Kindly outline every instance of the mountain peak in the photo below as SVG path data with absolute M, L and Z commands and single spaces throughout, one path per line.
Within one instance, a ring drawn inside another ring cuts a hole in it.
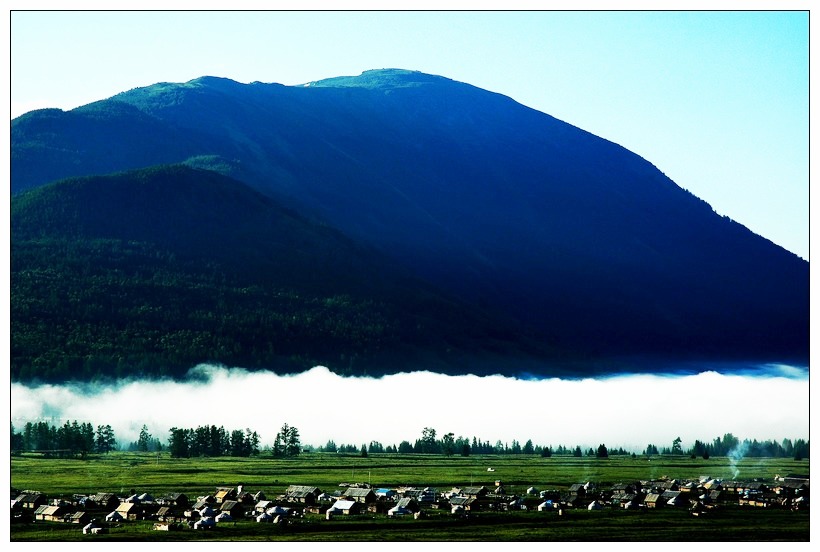
M 423 73 L 419 71 L 394 68 L 365 70 L 358 76 L 341 76 L 310 82 L 304 85 L 308 87 L 336 87 L 341 88 L 356 87 L 377 89 L 388 88 L 399 88 L 414 87 L 453 81 L 444 77 Z

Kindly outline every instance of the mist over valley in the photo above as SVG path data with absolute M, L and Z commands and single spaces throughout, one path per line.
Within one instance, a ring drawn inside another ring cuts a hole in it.
M 375 378 L 338 376 L 322 366 L 291 376 L 202 364 L 190 370 L 185 378 L 178 381 L 129 379 L 105 384 L 28 385 L 11 383 L 11 420 L 18 431 L 27 421 L 52 421 L 58 426 L 70 420 L 112 425 L 121 447 L 136 441 L 143 424 L 164 443 L 171 427 L 223 426 L 228 430 L 249 428 L 259 433 L 261 446 L 270 446 L 283 422 L 299 428 L 303 444 L 321 448 L 329 441 L 359 446 L 376 440 L 385 446 L 418 439 L 425 427 L 433 427 L 440 433 L 505 443 L 533 441 L 535 445 L 594 448 L 601 444 L 640 453 L 651 443 L 668 447 L 677 436 L 687 448 L 696 440 L 706 442 L 729 433 L 743 439 L 762 441 L 809 438 L 809 389 L 807 368 L 783 366 L 747 366 L 754 375 L 723 374 L 704 365 L 698 374 L 682 375 L 635 374 L 593 379 L 525 379 L 502 376 L 450 376 L 421 370 Z M 686 397 L 686 407 L 676 407 L 670 397 Z M 764 408 L 748 408 L 753 403 L 768 405 Z

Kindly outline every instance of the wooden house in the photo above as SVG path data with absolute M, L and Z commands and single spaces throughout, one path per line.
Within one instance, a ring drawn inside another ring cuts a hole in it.
M 90 522 L 92 518 L 90 513 L 83 511 L 76 511 L 68 517 L 68 522 L 71 523 L 85 526 Z
M 133 502 L 123 502 L 114 510 L 121 515 L 123 519 L 134 521 L 134 520 L 141 519 L 143 514 L 143 509 L 139 503 Z
M 161 522 L 168 521 L 173 521 L 175 518 L 174 510 L 169 506 L 161 506 L 157 511 L 154 518 Z
M 169 493 L 165 498 L 165 503 L 171 506 L 175 506 L 181 508 L 186 508 L 190 502 L 186 494 L 180 493 Z
M 237 495 L 237 501 L 247 507 L 252 507 L 257 501 L 252 493 L 248 492 L 242 492 Z
M 415 499 L 408 497 L 402 498 L 397 501 L 396 506 L 397 506 L 410 511 L 414 513 L 420 511 L 420 505 Z
M 574 495 L 580 497 L 584 497 L 586 494 L 586 489 L 584 484 L 572 484 L 568 490 L 569 494 Z
M 435 490 L 427 487 L 423 489 L 410 488 L 404 490 L 399 494 L 404 498 L 412 498 L 421 503 L 432 503 L 436 501 L 436 494 Z M 450 495 L 461 493 L 461 489 L 454 489 L 450 493 Z
M 47 504 L 47 497 L 40 493 L 22 493 L 15 499 L 15 503 L 25 510 L 37 510 L 39 507 Z
M 367 512 L 371 513 L 380 514 L 389 514 L 389 511 L 395 507 L 396 503 L 392 501 L 382 500 L 376 500 L 365 505 Z
M 678 490 L 669 490 L 662 493 L 660 498 L 667 506 L 680 507 L 689 506 L 689 501 L 687 497 L 682 491 Z
M 771 490 L 780 496 L 790 498 L 806 495 L 809 488 L 808 481 L 789 479 L 772 485 Z
M 237 489 L 232 487 L 218 487 L 214 496 L 216 504 L 221 504 L 228 500 L 236 500 L 237 496 Z
M 275 502 L 268 500 L 260 500 L 254 505 L 253 510 L 258 513 L 265 512 L 269 508 L 275 506 Z
M 676 491 L 680 490 L 680 484 L 678 480 L 674 479 L 666 480 L 661 481 L 658 485 L 661 490 L 665 491 Z
M 661 497 L 661 494 L 657 493 L 650 493 L 646 495 L 643 504 L 648 508 L 656 508 L 663 507 L 665 504 Z
M 741 496 L 738 500 L 738 504 L 741 506 L 764 507 L 768 507 L 772 504 L 769 501 L 760 496 Z
M 118 497 L 112 493 L 98 493 L 88 497 L 86 501 L 86 509 L 95 507 L 106 511 L 114 509 L 121 503 Z M 88 504 L 90 500 L 91 504 Z
M 177 530 L 177 526 L 171 522 L 167 522 L 161 521 L 161 522 L 153 524 L 153 530 L 158 531 L 172 531 Z
M 785 483 L 792 483 L 809 485 L 809 475 L 801 474 L 789 474 L 780 478 Z
M 477 498 L 473 497 L 463 496 L 452 496 L 449 501 L 451 508 L 459 507 L 466 511 L 475 511 L 480 509 L 480 504 Z
M 220 509 L 221 512 L 229 514 L 232 518 L 237 519 L 241 518 L 244 514 L 245 508 L 239 501 L 233 500 L 226 500 L 221 504 Z
M 637 508 L 640 504 L 642 500 L 642 495 L 635 493 L 626 493 L 619 496 L 617 506 L 623 509 L 633 509 Z
M 479 487 L 466 487 L 461 489 L 460 495 L 477 499 L 485 498 L 488 494 L 488 490 L 484 485 Z
M 317 501 L 317 497 L 321 494 L 321 490 L 317 487 L 312 486 L 292 485 L 286 489 L 283 499 L 288 502 L 301 503 L 301 504 L 312 505 Z
M 723 498 L 724 494 L 722 490 L 710 490 L 707 496 L 708 500 L 708 501 L 713 503 L 716 502 L 723 500 Z
M 615 483 L 611 489 L 613 497 L 617 494 L 633 494 L 637 492 L 637 487 L 635 484 L 627 483 Z
M 740 492 L 738 491 L 744 487 L 742 482 L 731 480 L 733 481 L 724 481 L 721 483 L 723 490 L 729 493 L 735 493 Z
M 345 515 L 356 514 L 360 512 L 362 507 L 362 503 L 352 500 L 338 500 L 329 508 L 328 512 L 333 511 L 333 512 L 345 514 Z
M 64 521 L 64 518 L 68 513 L 65 507 L 61 506 L 56 506 L 42 505 L 35 510 L 34 515 L 35 520 L 44 521 Z
M 342 497 L 346 499 L 353 500 L 360 503 L 367 504 L 377 501 L 377 497 L 375 493 L 372 489 L 350 487 L 343 492 Z
M 690 481 L 686 481 L 679 484 L 678 490 L 685 493 L 689 493 L 693 495 L 697 493 L 699 489 L 699 485 L 697 483 Z

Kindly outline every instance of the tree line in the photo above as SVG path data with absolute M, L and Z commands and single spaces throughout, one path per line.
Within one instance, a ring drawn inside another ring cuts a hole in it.
M 452 432 L 441 435 L 433 428 L 425 426 L 420 437 L 411 442 L 405 439 L 398 445 L 384 445 L 376 440 L 360 444 L 337 444 L 331 438 L 324 446 L 316 447 L 302 444 L 299 429 L 285 422 L 277 433 L 271 446 L 260 447 L 261 436 L 250 428 L 229 430 L 213 425 L 206 425 L 193 428 L 170 428 L 166 445 L 148 432 L 147 426 L 143 425 L 138 440 L 127 445 L 119 445 L 111 425 L 98 425 L 95 430 L 92 424 L 73 420 L 57 426 L 44 421 L 26 423 L 20 432 L 11 424 L 11 453 L 27 451 L 41 452 L 47 456 L 84 458 L 90 453 L 104 453 L 116 450 L 155 452 L 166 450 L 175 458 L 210 456 L 224 456 L 245 457 L 263 455 L 279 458 L 293 458 L 303 452 L 317 452 L 366 455 L 373 454 L 428 454 L 449 456 L 492 455 L 538 455 L 542 457 L 562 456 L 606 458 L 619 455 L 638 455 L 622 448 L 610 449 L 603 443 L 594 448 L 536 445 L 530 438 L 522 445 L 517 439 L 505 444 L 497 440 L 495 444 L 475 438 L 456 437 Z M 809 441 L 804 439 L 773 441 L 741 440 L 730 432 L 707 443 L 696 439 L 691 447 L 683 449 L 681 437 L 675 438 L 669 446 L 648 445 L 640 454 L 648 456 L 661 455 L 688 456 L 692 458 L 718 456 L 793 458 L 799 460 L 809 458 Z
M 27 422 L 20 432 L 15 431 L 14 424 L 11 425 L 11 436 L 10 447 L 12 451 L 39 451 L 48 456 L 65 457 L 85 457 L 90 453 L 105 453 L 116 449 L 117 443 L 113 429 L 110 425 L 98 425 L 96 430 L 91 423 L 79 423 L 75 420 L 66 422 L 61 426 L 56 426 L 44 421 L 36 422 Z
M 183 458 L 205 456 L 225 456 L 248 457 L 259 453 L 259 435 L 254 431 L 250 429 L 243 430 L 239 429 L 228 431 L 223 427 L 205 425 L 190 429 L 173 427 L 169 430 L 170 434 L 168 448 L 172 458 Z
M 786 438 L 779 442 L 773 440 L 763 441 L 744 439 L 742 440 L 730 433 L 726 433 L 723 437 L 717 437 L 710 443 L 695 440 L 694 444 L 688 449 L 682 448 L 682 441 L 680 437 L 674 439 L 671 446 L 659 448 L 653 444 L 649 444 L 644 451 L 646 456 L 659 455 L 688 455 L 692 458 L 700 457 L 707 459 L 711 456 L 773 457 L 778 458 L 793 457 L 796 461 L 809 457 L 809 441 L 802 439 L 793 440 Z
M 691 458 L 717 456 L 771 457 L 782 458 L 793 457 L 797 460 L 809 458 L 809 442 L 803 439 L 774 441 L 741 440 L 730 433 L 706 443 L 696 440 L 691 448 L 683 449 L 681 437 L 675 438 L 670 447 L 659 447 L 651 443 L 640 453 L 630 452 L 621 447 L 612 450 L 602 443 L 597 448 L 567 447 L 561 444 L 555 447 L 535 444 L 530 438 L 522 445 L 517 439 L 508 443 L 483 441 L 475 437 L 471 439 L 449 433 L 440 436 L 434 428 L 426 427 L 422 431 L 422 435 L 413 442 L 405 440 L 398 445 L 385 446 L 376 440 L 359 445 L 347 444 L 337 444 L 332 440 L 314 450 L 321 452 L 330 452 L 365 455 L 373 453 L 414 454 L 435 454 L 468 456 L 472 454 L 485 455 L 504 455 L 509 454 L 538 455 L 542 457 L 561 456 L 608 458 L 617 455 L 687 455 Z

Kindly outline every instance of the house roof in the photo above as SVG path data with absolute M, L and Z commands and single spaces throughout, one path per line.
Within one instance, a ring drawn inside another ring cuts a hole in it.
M 354 497 L 365 497 L 373 493 L 373 489 L 357 488 L 347 488 L 343 494 L 343 496 Z
M 133 502 L 122 502 L 115 510 L 121 513 L 127 513 L 138 508 L 138 504 Z
M 466 487 L 461 490 L 461 493 L 465 495 L 476 495 L 487 492 L 487 489 L 484 485 L 479 487 Z
M 285 493 L 286 498 L 297 499 L 305 498 L 308 496 L 317 496 L 313 491 L 306 489 L 301 489 L 299 490 L 289 491 Z
M 332 505 L 331 509 L 346 510 L 350 509 L 357 505 L 357 502 L 350 500 L 338 500 Z
M 227 500 L 222 503 L 220 510 L 223 511 L 229 511 L 235 508 L 240 507 L 241 507 L 241 505 L 238 501 L 232 500 Z
M 808 480 L 802 481 L 804 480 L 786 480 L 778 485 L 782 488 L 786 488 L 797 489 L 809 486 L 808 485 Z
M 449 499 L 449 503 L 453 506 L 466 506 L 471 504 L 475 502 L 475 498 L 471 497 L 459 496 L 455 496 Z
M 316 495 L 321 494 L 321 491 L 318 487 L 305 485 L 291 485 L 286 489 L 285 494 L 290 495 L 294 493 L 312 493 Z

